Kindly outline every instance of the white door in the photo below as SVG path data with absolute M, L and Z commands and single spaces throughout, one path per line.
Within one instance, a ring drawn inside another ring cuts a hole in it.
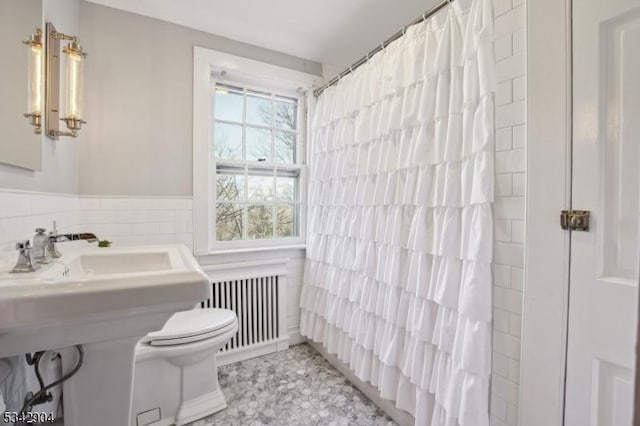
M 565 426 L 630 426 L 632 422 L 632 408 L 638 292 L 638 264 L 640 172 L 640 0 L 573 0 L 573 148 L 572 209 L 591 210 L 591 230 L 587 232 L 572 231 L 566 397 L 565 406 Z

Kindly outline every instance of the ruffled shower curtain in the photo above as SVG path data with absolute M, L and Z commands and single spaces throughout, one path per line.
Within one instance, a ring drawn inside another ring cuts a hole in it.
M 311 128 L 308 212 L 308 245 L 301 300 L 301 332 L 347 363 L 358 378 L 378 388 L 382 396 L 415 416 L 417 425 L 487 426 L 491 364 L 493 188 L 494 91 L 493 22 L 491 0 L 457 0 L 425 22 L 409 28 L 405 35 L 319 97 Z

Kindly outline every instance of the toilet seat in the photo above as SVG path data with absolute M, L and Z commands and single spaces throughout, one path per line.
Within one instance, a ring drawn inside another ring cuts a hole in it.
M 175 313 L 167 322 L 161 330 L 147 334 L 141 342 L 146 343 L 152 346 L 168 346 L 179 345 L 196 342 L 208 339 L 224 334 L 235 327 L 236 317 L 234 312 L 226 309 L 206 308 Z

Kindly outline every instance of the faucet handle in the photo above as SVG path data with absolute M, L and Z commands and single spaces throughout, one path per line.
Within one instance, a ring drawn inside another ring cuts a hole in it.
M 16 243 L 16 249 L 22 251 L 26 250 L 31 248 L 30 241 L 28 240 L 24 240 L 26 241 L 21 241 Z
M 30 250 L 31 246 L 29 240 L 21 241 L 16 244 L 16 248 L 19 252 L 18 259 L 16 264 L 10 272 L 11 273 L 20 273 L 33 272 L 36 270 L 32 262 L 30 254 Z

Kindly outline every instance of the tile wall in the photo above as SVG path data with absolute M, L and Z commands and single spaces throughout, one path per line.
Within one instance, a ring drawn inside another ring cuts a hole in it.
M 494 0 L 495 26 L 496 39 L 495 48 L 497 85 L 496 98 L 495 196 L 494 295 L 493 370 L 491 400 L 491 426 L 518 425 L 520 360 L 522 317 L 525 226 L 526 156 L 526 2 L 521 0 Z
M 101 239 L 112 241 L 114 246 L 177 243 L 183 243 L 192 249 L 193 241 L 192 202 L 191 197 L 86 197 L 82 196 L 79 200 L 81 222 L 84 229 L 95 234 Z
M 32 239 L 36 227 L 44 227 L 50 230 L 55 219 L 60 233 L 85 231 L 95 233 L 99 238 L 112 241 L 114 246 L 181 243 L 193 248 L 192 197 L 90 197 L 70 195 L 0 190 L 0 265 L 11 267 L 18 256 L 14 244 L 20 240 Z M 232 263 L 254 260 L 285 257 L 289 259 L 288 268 L 287 311 L 289 334 L 292 343 L 300 343 L 298 305 L 304 265 L 304 249 L 287 249 L 261 252 L 220 254 L 200 257 L 201 264 Z
M 30 192 L 6 190 L 0 189 L 0 265 L 13 264 L 17 258 L 16 242 L 32 239 L 36 228 L 43 227 L 50 231 L 53 227 L 53 221 L 56 220 L 58 232 L 76 232 L 80 229 L 81 219 L 79 198 L 74 195 Z

